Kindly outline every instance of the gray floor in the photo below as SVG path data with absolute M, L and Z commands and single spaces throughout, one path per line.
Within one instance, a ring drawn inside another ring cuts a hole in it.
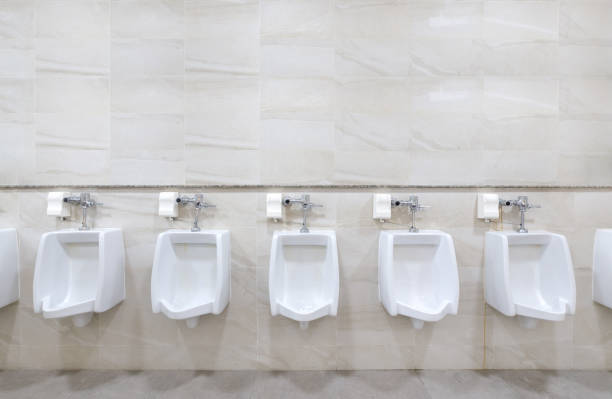
M 612 372 L 600 371 L 366 371 L 344 372 L 272 372 L 250 371 L 226 372 L 156 371 L 138 372 L 94 371 L 56 372 L 40 371 L 0 371 L 0 398 L 301 398 L 305 397 L 328 398 L 473 398 L 612 398 Z

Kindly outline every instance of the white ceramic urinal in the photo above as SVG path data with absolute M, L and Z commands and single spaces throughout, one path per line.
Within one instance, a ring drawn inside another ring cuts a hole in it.
M 273 236 L 272 240 L 269 275 L 269 290 L 271 313 L 274 317 L 279 314 L 299 322 L 301 328 L 307 328 L 308 322 L 328 315 L 333 316 L 337 315 L 339 288 L 339 272 L 336 236 L 334 231 L 316 231 L 305 233 L 287 231 L 277 232 Z
M 520 316 L 519 321 L 524 327 L 531 328 L 536 326 L 537 319 L 556 321 L 564 320 L 566 314 L 574 314 L 576 301 L 575 283 L 572 260 L 566 239 L 563 235 L 546 232 L 531 232 L 527 233 L 509 232 L 487 232 L 485 240 L 485 296 L 488 304 L 507 316 Z
M 458 314 L 459 282 L 457 264 L 453 240 L 449 234 L 433 230 L 424 230 L 419 232 L 399 231 L 384 231 L 380 233 L 379 244 L 379 297 L 388 313 L 393 316 L 402 315 L 410 317 L 414 327 L 419 329 L 423 327 L 425 321 L 432 322 L 440 320 L 448 314 Z
M 200 316 L 206 314 L 220 314 L 225 309 L 229 302 L 230 292 L 230 233 L 226 230 L 191 231 L 183 230 L 175 230 L 162 233 L 158 236 L 152 275 L 151 288 L 152 307 L 154 313 L 162 312 L 169 318 L 179 320 L 186 320 L 188 327 L 192 328 L 197 326 Z
M 593 300 L 605 306 L 612 308 L 612 229 L 597 229 L 595 236 L 593 262 L 593 273 L 592 277 L 593 291 Z
M 66 230 L 47 233 L 42 236 L 38 250 L 34 276 L 34 312 L 41 313 L 46 318 L 72 317 L 75 326 L 84 326 L 91 320 L 92 314 L 108 310 L 125 299 L 125 267 L 123 235 L 121 229 L 109 228 L 82 231 L 74 230 Z
M 20 292 L 19 289 L 19 261 L 17 231 L 13 228 L 0 229 L 0 307 L 3 307 L 18 300 Z

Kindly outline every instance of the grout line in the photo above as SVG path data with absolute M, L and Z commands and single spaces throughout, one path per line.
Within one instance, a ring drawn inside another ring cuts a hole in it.
M 139 190 L 146 191 L 169 190 L 179 191 L 186 190 L 231 191 L 265 191 L 288 190 L 302 191 L 309 190 L 326 192 L 331 191 L 361 192 L 369 190 L 375 191 L 388 190 L 412 190 L 435 191 L 478 191 L 482 190 L 513 191 L 549 191 L 553 192 L 564 191 L 612 191 L 612 186 L 605 185 L 601 186 L 593 186 L 583 185 L 579 186 L 515 185 L 375 185 L 371 184 L 357 185 L 346 184 L 332 185 L 301 185 L 247 184 L 243 185 L 237 184 L 203 184 L 199 185 L 193 184 L 171 185 L 92 185 L 56 184 L 54 185 L 0 185 L 0 191 L 41 191 L 65 189 L 107 191 L 126 191 Z

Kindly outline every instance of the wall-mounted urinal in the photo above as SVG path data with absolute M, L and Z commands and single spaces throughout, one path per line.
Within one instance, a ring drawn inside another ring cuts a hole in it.
M 19 256 L 17 232 L 15 228 L 8 228 L 4 229 L 0 229 L 0 307 L 3 307 L 18 300 L 20 292 L 19 285 Z
M 207 314 L 221 314 L 229 302 L 230 292 L 230 232 L 225 230 L 212 230 L 195 232 L 183 230 L 162 232 L 158 237 L 152 274 L 151 287 L 152 308 L 154 313 L 161 312 L 171 319 L 184 320 L 190 328 L 197 326 L 200 316 Z
M 310 321 L 326 316 L 336 316 L 338 307 L 339 285 L 339 271 L 336 235 L 334 231 L 309 231 L 306 225 L 307 214 L 313 205 L 307 195 L 297 198 L 288 197 L 282 198 L 286 206 L 296 203 L 300 204 L 304 213 L 301 231 L 275 231 L 272 240 L 269 273 L 269 293 L 271 313 L 274 317 L 279 314 L 299 322 L 301 328 L 306 328 Z
M 507 316 L 519 316 L 519 322 L 525 328 L 535 328 L 538 319 L 557 321 L 565 320 L 565 314 L 574 314 L 576 302 L 575 281 L 571 256 L 566 238 L 562 235 L 543 231 L 537 232 L 528 232 L 525 223 L 525 212 L 532 208 L 540 207 L 530 203 L 527 196 L 519 196 L 517 200 L 499 200 L 500 206 L 517 207 L 520 212 L 520 225 L 516 232 L 487 232 L 485 239 L 485 299 L 488 304 Z
M 453 240 L 449 234 L 433 230 L 424 230 L 419 232 L 399 231 L 384 231 L 380 233 L 379 246 L 379 295 L 384 307 L 391 316 L 403 315 L 411 318 L 414 328 L 422 328 L 424 322 L 432 322 L 440 320 L 448 314 L 458 314 L 459 284 L 457 265 Z
M 121 229 L 98 229 L 86 231 L 69 230 L 46 233 L 42 236 L 37 255 L 34 278 L 34 312 L 41 313 L 46 318 L 72 317 L 76 327 L 84 326 L 91 320 L 92 314 L 107 311 L 125 299 L 124 262 L 124 244 Z
M 419 204 L 418 196 L 411 196 L 408 201 L 393 199 L 388 195 L 382 199 L 390 204 L 380 204 L 381 194 L 376 194 L 374 204 L 375 208 L 374 219 L 391 218 L 390 207 L 408 206 L 412 214 L 412 224 L 409 230 L 391 230 L 381 232 L 379 240 L 378 271 L 379 298 L 387 312 L 393 316 L 402 315 L 410 318 L 414 328 L 421 329 L 425 322 L 432 322 L 440 320 L 448 314 L 458 314 L 459 282 L 457 264 L 453 240 L 449 234 L 440 231 L 430 230 L 419 231 L 415 226 L 415 213 L 425 207 Z M 381 206 L 388 207 L 382 218 L 380 212 Z
M 117 228 L 91 229 L 87 226 L 86 209 L 100 204 L 91 199 L 88 193 L 84 193 L 79 196 L 64 197 L 63 202 L 76 204 L 84 208 L 82 224 L 79 230 L 71 229 L 46 233 L 42 236 L 39 246 L 35 265 L 33 295 L 35 313 L 42 313 L 44 318 L 72 317 L 74 325 L 78 327 L 86 325 L 90 321 L 92 314 L 107 311 L 125 299 L 125 269 L 124 246 L 122 230 Z M 49 195 L 50 203 L 59 199 Z
M 593 291 L 593 300 L 605 306 L 612 308 L 612 229 L 598 229 L 595 235 L 593 263 L 593 273 L 592 277 Z
M 173 320 L 185 320 L 188 327 L 193 328 L 198 325 L 200 316 L 207 314 L 221 314 L 227 306 L 231 293 L 231 285 L 230 232 L 226 230 L 211 230 L 201 231 L 198 225 L 199 210 L 214 206 L 205 202 L 202 193 L 191 196 L 180 196 L 176 193 L 161 193 L 159 211 L 160 216 L 177 217 L 177 205 L 193 204 L 195 213 L 194 223 L 191 230 L 171 230 L 160 234 L 157 239 L 151 283 L 152 308 L 154 313 L 162 313 Z
M 523 316 L 519 319 L 525 327 L 535 327 L 537 319 L 556 321 L 564 320 L 566 314 L 574 314 L 576 301 L 574 272 L 569 248 L 565 237 L 559 234 L 544 232 L 521 233 L 515 232 L 487 232 L 485 242 L 485 294 L 487 303 L 507 316 Z

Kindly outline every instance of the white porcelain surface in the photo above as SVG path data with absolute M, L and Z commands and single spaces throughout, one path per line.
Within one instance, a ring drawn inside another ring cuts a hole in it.
M 300 322 L 308 322 L 328 315 L 335 316 L 338 308 L 339 278 L 338 254 L 336 240 L 336 235 L 334 231 L 321 230 L 304 233 L 289 231 L 277 231 L 273 234 L 270 258 L 269 279 L 269 293 L 272 316 L 281 315 Z
M 612 229 L 598 229 L 595 235 L 593 261 L 593 300 L 612 309 Z
M 40 240 L 34 274 L 34 312 L 43 314 L 44 318 L 56 318 L 72 316 L 76 326 L 87 324 L 93 312 L 99 313 L 108 310 L 125 299 L 125 261 L 123 235 L 121 229 L 110 228 L 85 231 L 67 230 L 45 233 Z
M 198 317 L 205 314 L 220 314 L 229 303 L 231 270 L 230 247 L 230 232 L 226 230 L 211 230 L 196 232 L 185 230 L 175 230 L 162 233 L 158 236 L 151 280 L 151 297 L 153 312 L 157 313 L 161 312 L 171 319 L 186 320 L 190 327 L 197 325 Z
M 378 282 L 380 299 L 388 313 L 393 316 L 402 315 L 412 318 L 414 327 L 421 328 L 424 321 L 431 322 L 440 320 L 448 314 L 457 314 L 459 298 L 459 281 L 454 244 L 451 235 L 440 231 L 426 230 L 415 233 L 398 230 L 396 231 L 381 231 L 379 241 L 378 268 L 379 278 Z
M 557 321 L 565 320 L 565 314 L 574 314 L 576 306 L 576 288 L 572 261 L 566 238 L 562 235 L 542 231 L 526 233 L 508 232 L 487 232 L 485 242 L 485 294 L 487 303 L 507 316 L 523 316 L 527 318 Z
M 19 282 L 19 255 L 17 233 L 16 229 L 12 228 L 0 229 L 0 308 L 18 300 L 20 295 Z

